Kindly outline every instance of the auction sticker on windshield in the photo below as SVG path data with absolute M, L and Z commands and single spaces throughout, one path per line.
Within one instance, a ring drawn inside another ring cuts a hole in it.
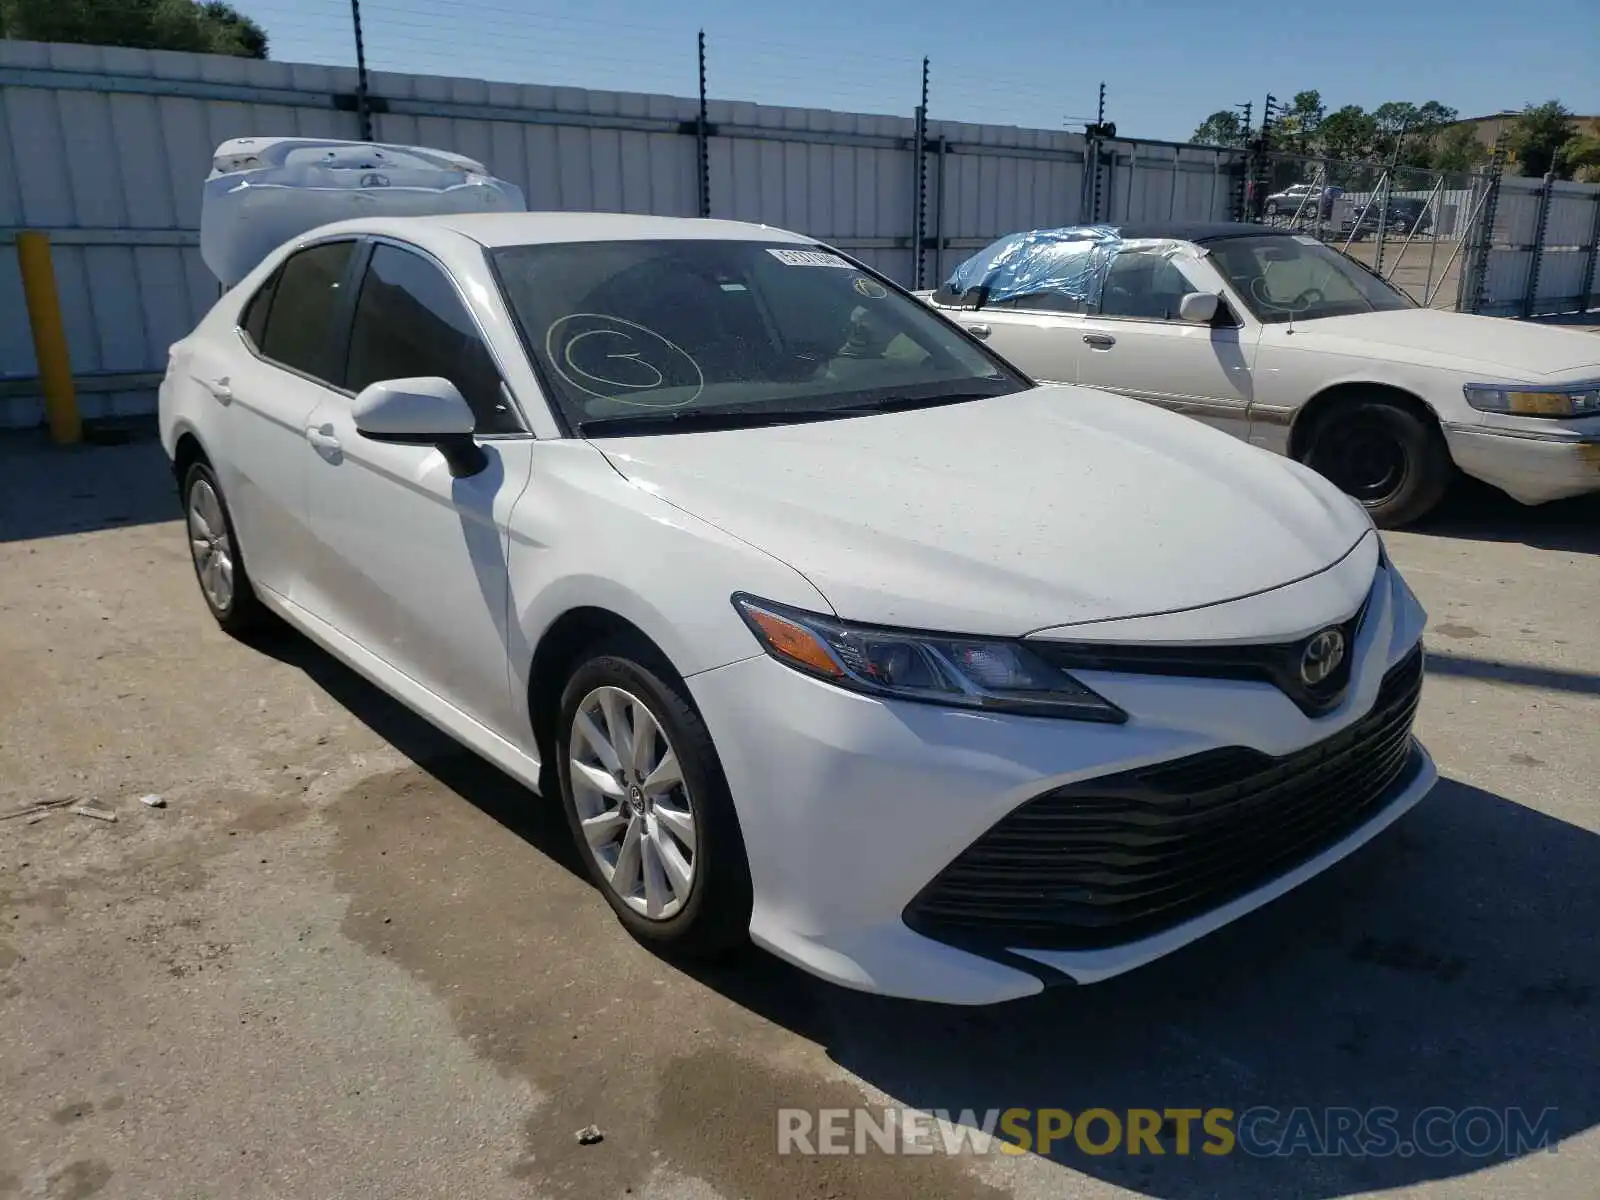
M 768 247 L 768 253 L 786 265 L 797 266 L 829 267 L 847 269 L 854 269 L 852 265 L 836 255 L 825 251 L 780 249 Z

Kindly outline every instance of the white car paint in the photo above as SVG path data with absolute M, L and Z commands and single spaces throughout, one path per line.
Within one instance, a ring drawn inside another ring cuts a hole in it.
M 266 606 L 419 713 L 536 790 L 542 773 L 529 703 L 535 653 L 558 619 L 578 608 L 606 610 L 643 631 L 681 674 L 717 746 L 743 829 L 754 888 L 753 940 L 805 968 L 847 986 L 930 1000 L 980 1004 L 1038 992 L 1042 976 L 1017 955 L 983 956 L 911 931 L 901 913 L 930 879 L 993 823 L 1050 787 L 1236 745 L 1280 756 L 1320 743 L 1369 714 L 1384 673 L 1418 647 L 1425 618 L 1360 509 L 1312 472 L 1170 415 L 1074 387 L 1042 388 L 983 401 L 777 428 L 587 440 L 564 434 L 485 257 L 485 247 L 546 242 L 698 238 L 817 245 L 797 235 L 738 223 L 577 214 L 359 220 L 313 231 L 269 256 L 174 348 L 159 400 L 163 446 L 176 459 L 197 445 L 211 461 L 234 517 L 239 548 Z M 386 239 L 417 250 L 447 271 L 491 351 L 529 431 L 476 438 L 489 467 L 457 479 L 437 447 L 374 441 L 355 431 L 350 396 L 257 358 L 237 329 L 244 304 L 284 258 L 305 245 L 352 236 Z M 866 696 L 800 673 L 766 655 L 729 600 L 736 591 L 839 618 L 967 634 L 1190 648 L 1301 638 L 1366 608 L 1350 654 L 1350 684 L 1334 709 L 1312 718 L 1269 682 L 1098 670 L 1073 673 L 1133 717 L 1123 726 L 977 711 Z M 1030 962 L 1084 983 L 1106 978 L 1162 955 L 1257 907 L 1355 849 L 1425 795 L 1436 777 L 1426 753 L 1412 743 L 1414 768 L 1373 813 L 1309 858 L 1152 937 L 1091 951 L 1030 951 Z
M 1278 453 L 1289 453 L 1295 424 L 1311 400 L 1339 385 L 1382 385 L 1419 398 L 1435 414 L 1456 466 L 1531 505 L 1600 489 L 1600 415 L 1559 420 L 1478 411 L 1465 400 L 1462 388 L 1468 383 L 1600 385 L 1600 339 L 1583 331 L 1420 308 L 1274 323 L 1259 322 L 1197 244 L 1176 242 L 1173 263 L 1197 290 L 1222 295 L 1240 322 L 1236 330 L 1157 320 L 1012 309 L 943 309 L 947 314 L 1036 379 L 1088 385 L 1135 397 L 1187 415 Z M 1109 347 L 1088 344 L 1106 336 L 1115 340 Z M 1150 238 L 1127 242 L 1136 249 Z

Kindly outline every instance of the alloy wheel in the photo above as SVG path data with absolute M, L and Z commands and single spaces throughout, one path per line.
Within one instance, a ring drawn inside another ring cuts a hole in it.
M 570 776 L 574 804 L 582 833 L 608 886 L 634 911 L 652 920 L 668 920 L 688 902 L 698 865 L 695 809 L 675 751 L 659 721 L 641 699 L 623 688 L 604 686 L 592 690 L 576 708 L 568 744 Z
M 220 500 L 210 482 L 202 477 L 190 488 L 187 521 L 192 555 L 200 585 L 213 609 L 220 613 L 227 611 L 234 598 L 234 554 Z

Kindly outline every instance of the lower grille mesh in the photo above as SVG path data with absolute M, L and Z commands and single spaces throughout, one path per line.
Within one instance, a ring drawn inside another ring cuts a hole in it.
M 913 929 L 947 941 L 980 940 L 1012 947 L 1084 949 L 1117 944 L 1159 932 L 1247 892 L 1333 844 L 1381 807 L 1418 766 L 1409 736 L 1421 691 L 1423 664 L 1420 646 L 1387 673 L 1371 713 L 1327 740 L 1280 759 L 1241 746 L 1219 749 L 1073 785 L 1043 794 L 1009 814 L 946 867 L 908 906 L 904 918 Z

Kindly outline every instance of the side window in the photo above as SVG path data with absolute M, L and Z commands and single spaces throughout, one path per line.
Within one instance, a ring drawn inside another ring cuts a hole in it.
M 247 335 L 252 345 L 259 351 L 263 348 L 265 330 L 272 301 L 282 272 L 281 268 L 272 274 L 247 303 L 241 315 L 240 325 Z
M 1166 255 L 1137 252 L 1124 252 L 1117 255 L 1110 267 L 1103 287 L 1100 315 L 1150 320 L 1176 320 L 1178 307 L 1183 295 L 1194 289 L 1177 265 Z
M 354 242 L 342 241 L 316 245 L 293 254 L 279 271 L 268 311 L 263 315 L 264 329 L 257 343 L 263 356 L 337 387 L 338 359 L 333 333 L 346 271 Z
M 455 385 L 475 413 L 478 433 L 521 432 L 520 422 L 503 397 L 499 373 L 452 284 L 436 265 L 416 254 L 382 242 L 375 247 L 357 301 L 351 333 L 346 375 L 348 389 L 358 391 L 377 381 L 421 376 L 443 377 Z

